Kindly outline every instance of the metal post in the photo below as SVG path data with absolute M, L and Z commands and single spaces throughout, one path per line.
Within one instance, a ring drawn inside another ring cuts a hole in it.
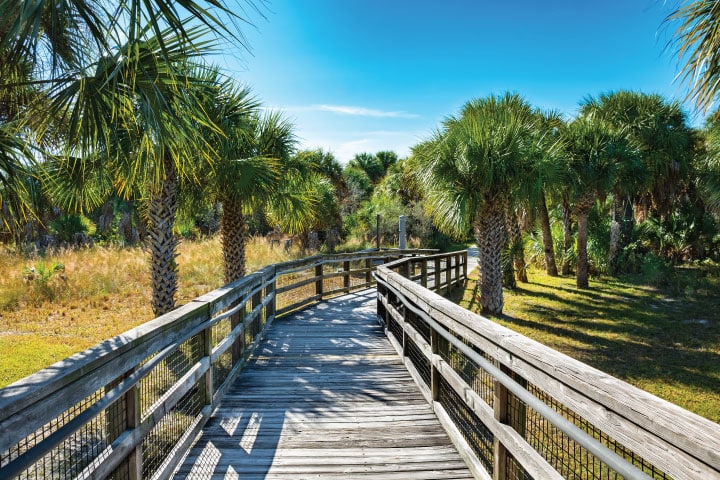
M 406 232 L 405 215 L 400 215 L 399 220 L 399 249 L 402 250 L 406 249 Z

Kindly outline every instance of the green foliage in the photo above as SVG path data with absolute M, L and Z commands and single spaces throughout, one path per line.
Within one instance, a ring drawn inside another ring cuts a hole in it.
M 675 276 L 675 271 L 672 264 L 654 254 L 648 254 L 642 258 L 641 263 L 640 270 L 645 282 L 656 287 L 667 287 L 671 285 Z
M 386 168 L 381 160 L 377 156 L 367 153 L 356 154 L 353 159 L 349 161 L 347 167 L 351 169 L 355 169 L 363 171 L 373 183 L 377 183 L 385 174 Z M 389 163 L 388 156 L 384 157 Z
M 22 274 L 25 281 L 29 286 L 31 290 L 31 297 L 35 302 L 45 300 L 53 300 L 57 295 L 61 286 L 65 284 L 66 280 L 64 273 L 65 268 L 64 264 L 58 262 L 54 262 L 50 264 L 40 261 L 32 266 L 23 268 Z
M 49 226 L 49 232 L 56 236 L 57 240 L 63 242 L 73 242 L 76 234 L 90 235 L 94 235 L 96 231 L 95 224 L 87 217 L 83 215 L 77 215 L 61 214 L 58 218 L 52 221 Z

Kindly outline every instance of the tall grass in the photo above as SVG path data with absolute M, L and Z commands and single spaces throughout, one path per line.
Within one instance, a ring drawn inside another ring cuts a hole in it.
M 0 387 L 8 384 L 70 355 L 143 323 L 153 318 L 150 302 L 151 293 L 147 253 L 141 247 L 129 248 L 94 247 L 75 250 L 62 250 L 42 257 L 17 255 L 10 252 L 0 252 Z M 218 237 L 199 241 L 186 241 L 180 244 L 177 260 L 179 268 L 179 290 L 176 298 L 177 306 L 223 285 L 222 253 Z M 265 265 L 295 258 L 302 254 L 297 247 L 288 252 L 278 247 L 272 248 L 262 239 L 252 238 L 247 246 L 248 271 L 253 271 Z M 52 265 L 64 266 L 44 280 L 28 275 L 28 271 L 47 271 Z

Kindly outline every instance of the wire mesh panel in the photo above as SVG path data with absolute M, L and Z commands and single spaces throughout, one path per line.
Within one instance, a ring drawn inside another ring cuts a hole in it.
M 511 455 L 507 453 L 507 457 L 505 467 L 505 478 L 508 480 L 534 480 L 532 476 L 527 473 L 516 459 Z
M 430 362 L 417 345 L 412 341 L 410 337 L 407 337 L 405 350 L 408 357 L 418 372 L 425 385 L 429 386 L 431 374 L 430 369 Z
M 276 300 L 278 310 L 298 303 L 315 295 L 315 283 L 312 282 L 278 293 Z M 291 286 L 297 283 L 300 283 L 305 280 L 309 280 L 315 277 L 314 266 L 303 270 L 278 276 L 276 287 L 279 289 Z
M 145 377 L 139 382 L 141 418 L 143 421 L 152 411 L 152 407 L 168 395 L 172 387 L 203 356 L 203 345 L 201 335 L 196 335 L 183 343 L 159 364 Z
M 18 476 L 22 479 L 63 479 L 76 477 L 102 453 L 126 428 L 125 399 L 121 397 L 84 425 L 26 470 Z M 105 391 L 97 391 L 27 437 L 10 450 L 0 454 L 0 467 L 4 467 L 24 453 L 41 442 L 94 404 L 103 397 Z
M 494 437 L 477 415 L 468 408 L 465 402 L 442 377 L 439 383 L 439 401 L 454 423 L 479 460 L 491 476 L 493 472 L 493 445 Z
M 438 343 L 438 352 L 445 362 L 447 362 L 461 377 L 489 406 L 493 407 L 494 399 L 494 388 L 493 377 L 445 339 L 439 336 Z M 489 356 L 475 348 L 476 351 L 490 360 Z
M 511 425 L 523 435 L 528 443 L 536 450 L 565 478 L 575 480 L 615 480 L 624 478 L 564 433 L 511 393 L 508 396 L 508 411 Z M 596 427 L 591 423 L 535 386 L 526 382 L 522 379 L 531 393 L 597 440 L 655 479 L 669 480 L 670 477 Z
M 143 477 L 148 478 L 160 469 L 185 433 L 192 426 L 204 405 L 200 387 L 195 385 L 157 424 L 145 438 L 142 445 L 143 459 Z

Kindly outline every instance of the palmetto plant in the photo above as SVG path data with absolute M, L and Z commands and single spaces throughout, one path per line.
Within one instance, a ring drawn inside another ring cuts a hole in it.
M 78 210 L 97 207 L 111 194 L 117 192 L 126 198 L 135 197 L 139 191 L 146 196 L 154 313 L 159 315 L 173 309 L 177 280 L 175 253 L 177 241 L 172 231 L 177 208 L 177 191 L 180 180 L 195 180 L 199 167 L 216 159 L 213 146 L 196 133 L 199 126 L 209 129 L 215 128 L 200 104 L 200 95 L 207 86 L 205 79 L 194 75 L 191 64 L 195 56 L 202 54 L 199 44 L 208 48 L 211 44 L 196 42 L 195 49 L 189 50 L 181 37 L 169 31 L 163 32 L 164 42 L 153 36 L 124 44 L 111 56 L 102 56 L 77 71 L 72 81 L 60 82 L 49 91 L 48 115 L 39 118 L 34 127 L 42 131 L 62 125 L 66 148 L 49 165 L 57 175 L 51 190 L 64 207 Z M 206 33 L 201 29 L 188 28 L 187 33 L 198 40 Z
M 460 115 L 447 118 L 432 138 L 414 148 L 412 166 L 417 180 L 424 188 L 434 221 L 442 232 L 462 236 L 470 227 L 474 228 L 479 251 L 481 304 L 483 311 L 500 314 L 503 308 L 501 251 L 505 242 L 505 216 L 507 202 L 512 201 L 511 193 L 515 184 L 528 178 L 530 167 L 527 159 L 536 119 L 530 106 L 518 95 L 507 94 L 469 101 L 462 109 Z
M 621 231 L 613 232 L 608 263 L 612 272 L 617 270 L 617 254 L 627 244 L 634 223 L 633 208 L 644 217 L 650 212 L 664 217 L 670 213 L 674 201 L 682 187 L 682 181 L 688 174 L 694 139 L 692 132 L 687 126 L 686 117 L 678 102 L 669 102 L 659 95 L 623 90 L 600 95 L 597 99 L 589 96 L 581 106 L 581 113 L 587 116 L 594 116 L 602 119 L 615 129 L 622 130 L 637 147 L 640 155 L 626 158 L 619 166 L 618 174 L 612 189 L 613 199 L 613 226 Z
M 611 190 L 623 163 L 637 156 L 637 151 L 628 141 L 626 136 L 598 118 L 580 117 L 573 121 L 563 130 L 567 157 L 567 170 L 570 183 L 570 193 L 573 197 L 578 224 L 577 247 L 577 269 L 576 274 L 578 288 L 588 288 L 588 256 L 587 252 L 588 232 L 588 214 L 595 204 L 596 199 L 605 197 Z
M 666 24 L 675 27 L 674 38 L 670 45 L 674 47 L 682 66 L 679 75 L 688 85 L 689 89 L 688 98 L 694 100 L 695 104 L 703 111 L 708 111 L 715 102 L 720 86 L 720 26 L 720 4 L 715 0 L 697 0 L 684 3 L 671 13 L 665 20 Z

